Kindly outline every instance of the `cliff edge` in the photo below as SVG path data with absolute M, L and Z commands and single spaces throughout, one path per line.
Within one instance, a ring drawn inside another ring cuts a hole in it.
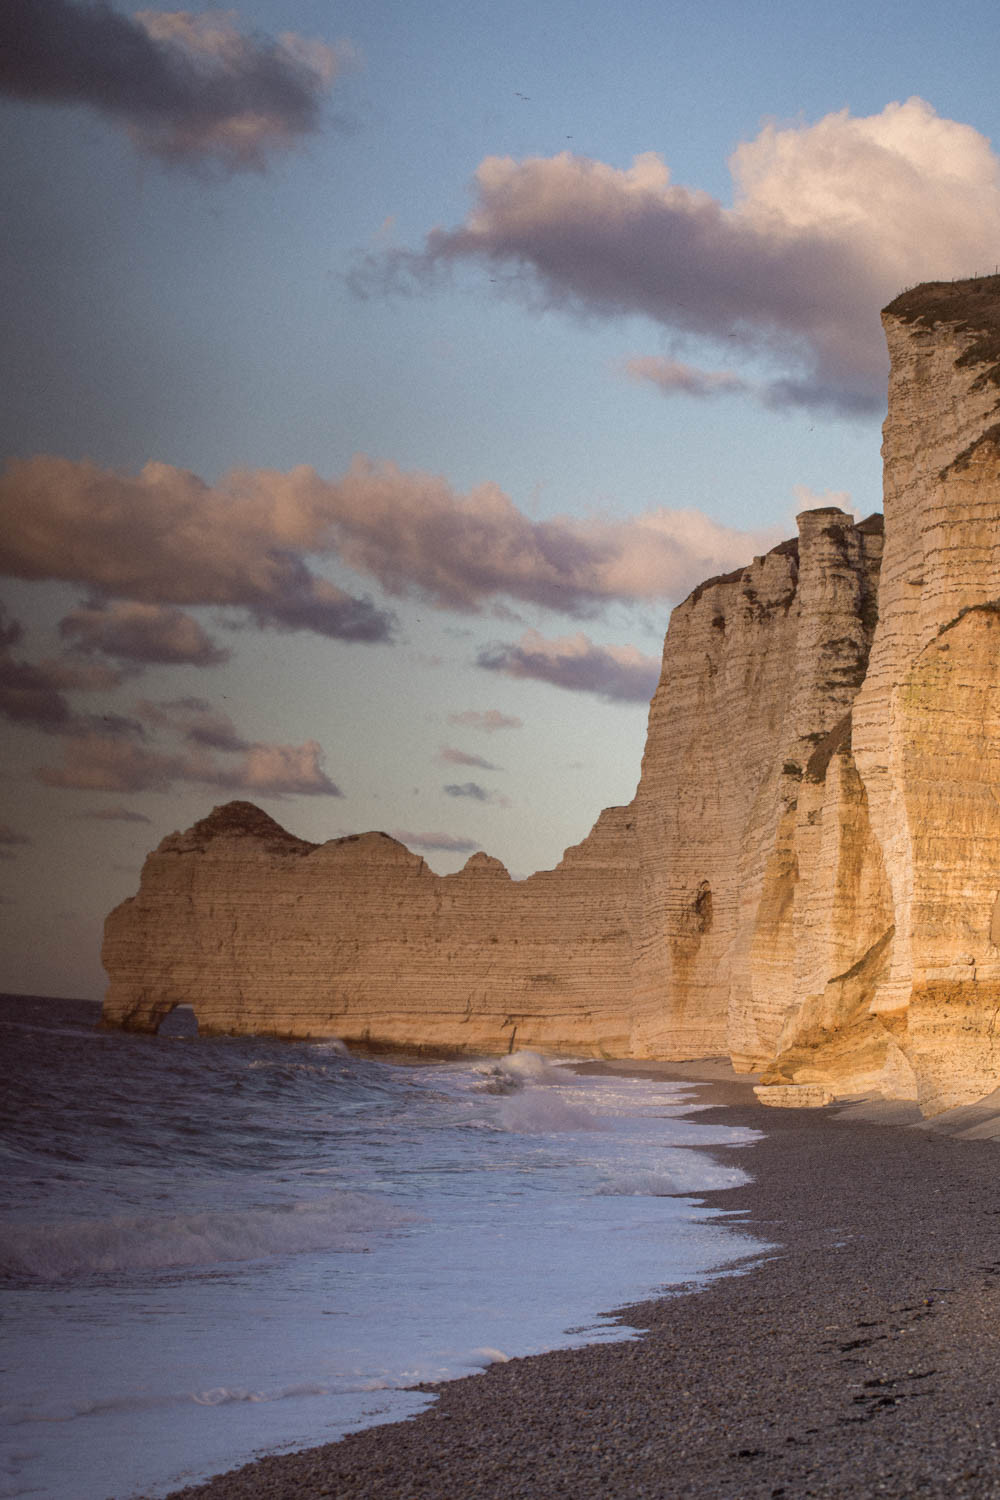
M 176 1003 L 192 1004 L 204 1031 L 340 1037 L 359 1044 L 491 1052 L 526 1046 L 596 1055 L 677 1058 L 727 1051 L 739 1069 L 762 1071 L 760 1098 L 774 1104 L 811 1104 L 862 1092 L 917 1099 L 928 1115 L 976 1099 L 1000 1082 L 1000 700 L 1000 276 L 915 287 L 882 314 L 892 362 L 884 439 L 885 517 L 859 522 L 832 507 L 800 515 L 797 536 L 734 573 L 702 583 L 671 615 L 635 801 L 608 811 L 557 868 L 514 883 L 498 861 L 476 854 L 459 874 L 440 878 L 398 842 L 377 832 L 315 845 L 295 838 L 250 803 L 232 803 L 164 842 L 147 858 L 139 893 L 108 916 L 103 956 L 111 981 L 103 1012 L 107 1024 L 152 1031 Z

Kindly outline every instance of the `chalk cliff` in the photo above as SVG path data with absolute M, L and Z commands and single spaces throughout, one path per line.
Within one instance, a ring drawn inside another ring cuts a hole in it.
M 567 851 L 558 868 L 515 883 L 500 862 L 479 852 L 455 876 L 436 876 L 421 858 L 384 833 L 367 833 L 317 845 L 294 838 L 253 804 L 234 801 L 182 833 L 167 837 L 146 860 L 139 895 L 118 907 L 107 919 L 103 960 L 112 978 L 102 1011 L 107 1024 L 152 1031 L 177 1003 L 191 1003 L 203 1032 L 342 1038 L 360 1044 L 480 1052 L 506 1051 L 513 1046 L 614 1055 L 626 1053 L 635 867 L 631 809 L 603 811 L 587 841 Z
M 233 803 L 165 842 L 147 859 L 139 893 L 108 916 L 104 955 L 111 981 L 103 1013 L 108 1024 L 151 1030 L 177 1002 L 193 1003 L 203 1030 L 342 1037 L 359 1043 L 495 1051 L 518 1045 L 607 1055 L 676 1058 L 728 1051 L 739 1068 L 761 1070 L 764 1102 L 810 1104 L 861 1091 L 918 1098 L 927 1114 L 982 1096 L 1000 1079 L 1000 483 L 1000 277 L 914 288 L 883 313 L 892 364 L 884 440 L 886 517 L 859 523 L 832 507 L 799 516 L 799 535 L 735 573 L 703 583 L 671 614 L 636 799 L 609 811 L 555 869 L 515 883 L 497 861 L 476 854 L 459 874 L 440 878 L 400 844 L 377 832 L 316 846 L 294 838 L 249 803 Z

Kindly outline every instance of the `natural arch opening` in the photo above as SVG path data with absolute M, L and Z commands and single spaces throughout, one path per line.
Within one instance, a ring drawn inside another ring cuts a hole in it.
M 198 1036 L 199 1030 L 196 1013 L 190 1004 L 175 1004 L 164 1016 L 156 1029 L 156 1035 L 172 1038 L 192 1038 Z

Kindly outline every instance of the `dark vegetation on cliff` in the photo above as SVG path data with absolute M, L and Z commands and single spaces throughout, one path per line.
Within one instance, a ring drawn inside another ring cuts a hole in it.
M 1000 274 L 957 281 L 924 283 L 901 294 L 884 309 L 885 314 L 907 323 L 930 329 L 940 323 L 954 323 L 956 333 L 975 335 L 974 342 L 957 357 L 955 364 L 960 367 L 986 365 L 972 389 L 989 384 L 1000 385 Z

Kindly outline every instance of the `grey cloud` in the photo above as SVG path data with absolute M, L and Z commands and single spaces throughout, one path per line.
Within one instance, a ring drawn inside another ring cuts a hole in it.
M 250 744 L 238 731 L 228 715 L 204 699 L 192 697 L 155 702 L 143 699 L 139 705 L 139 712 L 146 721 L 158 727 L 168 728 L 180 734 L 183 739 L 192 744 L 225 752 L 242 752 L 251 748 Z
M 145 664 L 212 666 L 227 661 L 231 653 L 217 645 L 192 616 L 175 607 L 126 601 L 110 603 L 99 601 L 78 607 L 59 622 L 60 635 L 71 642 L 76 651 L 87 653 L 97 652 L 128 661 Z
M 264 168 L 270 153 L 289 147 L 318 128 L 323 98 L 343 60 L 337 49 L 288 34 L 276 39 L 238 31 L 232 13 L 144 12 L 126 16 L 106 4 L 75 4 L 68 0 L 6 0 L 0 8 L 0 92 L 24 101 L 91 108 L 124 127 L 138 149 L 167 163 L 235 171 Z
M 439 752 L 439 759 L 444 762 L 459 765 L 478 768 L 490 771 L 497 771 L 501 768 L 481 757 L 450 746 L 442 746 Z
M 481 802 L 488 802 L 492 799 L 492 795 L 489 791 L 478 784 L 472 781 L 462 784 L 448 784 L 443 787 L 444 793 L 454 798 L 469 798 Z
M 648 702 L 656 688 L 660 667 L 658 660 L 642 655 L 635 647 L 601 647 L 581 633 L 549 641 L 530 630 L 517 643 L 497 643 L 481 650 L 476 659 L 477 666 L 516 678 L 533 679 L 573 691 L 591 693 L 609 702 Z
M 482 846 L 474 840 L 449 834 L 445 832 L 414 832 L 403 829 L 393 830 L 393 837 L 415 850 L 456 852 L 457 853 L 471 853 L 479 850 Z
M 34 663 L 15 660 L 7 652 L 0 652 L 0 715 L 12 723 L 54 734 L 69 735 L 85 733 L 98 724 L 117 734 L 142 735 L 141 724 L 116 714 L 98 715 L 81 714 L 72 708 L 65 695 L 66 690 L 95 691 L 117 685 L 117 675 L 109 682 L 102 673 L 92 676 L 86 667 L 78 673 L 72 664 L 57 662 Z
M 29 846 L 34 842 L 30 837 L 13 829 L 8 824 L 0 824 L 0 846 L 6 847 Z
M 75 815 L 81 820 L 114 821 L 133 823 L 151 824 L 152 820 L 144 814 L 120 805 L 90 810 Z
M 23 637 L 23 625 L 11 616 L 5 604 L 0 600 L 0 650 L 6 651 L 12 646 L 20 643 Z
M 473 710 L 466 710 L 448 715 L 448 722 L 463 727 L 480 730 L 489 734 L 502 729 L 523 728 L 523 720 L 517 716 L 505 714 L 495 708 L 483 711 Z
M 92 692 L 109 691 L 121 684 L 123 674 L 103 664 L 62 659 L 38 662 L 14 659 L 9 648 L 23 640 L 23 628 L 0 603 L 0 716 L 12 723 L 54 734 L 86 733 L 102 720 L 101 716 L 83 715 L 73 709 L 65 695 L 70 691 Z M 141 726 L 116 714 L 103 718 L 110 732 L 141 735 Z

